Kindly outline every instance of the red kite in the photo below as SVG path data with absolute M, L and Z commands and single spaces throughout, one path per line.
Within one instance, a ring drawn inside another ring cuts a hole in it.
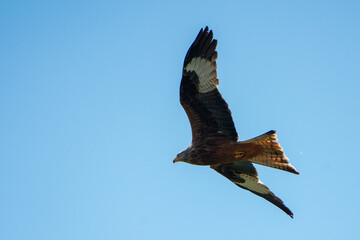
M 201 29 L 195 40 L 187 52 L 184 62 L 182 78 L 180 88 L 180 101 L 190 121 L 192 132 L 192 142 L 189 147 L 177 155 L 173 162 L 184 162 L 196 165 L 208 165 L 213 169 L 227 178 L 238 186 L 266 199 L 281 209 L 291 217 L 293 217 L 293 213 L 284 204 L 282 200 L 277 197 L 259 180 L 257 172 L 252 163 L 259 164 L 279 169 L 293 173 L 299 174 L 296 170 L 289 162 L 277 141 L 276 134 L 273 130 L 252 139 L 244 141 L 237 141 L 239 140 L 228 105 L 222 97 L 217 88 L 219 81 L 217 77 L 217 70 L 216 60 L 218 55 L 216 51 L 217 40 L 213 39 L 213 34 L 206 26 L 205 30 Z

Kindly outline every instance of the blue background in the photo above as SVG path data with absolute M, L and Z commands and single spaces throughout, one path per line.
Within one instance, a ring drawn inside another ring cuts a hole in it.
M 360 3 L 355 1 L 183 1 L 1 1 L 0 10 L 0 239 L 77 239 L 350 239 L 358 233 L 360 208 L 359 171 L 360 73 Z M 191 132 L 187 117 L 179 103 L 179 87 L 185 54 L 200 29 L 207 25 L 212 29 L 218 42 L 218 65 L 219 89 L 229 105 L 241 140 L 249 139 L 272 129 L 277 130 L 279 140 L 291 162 L 301 172 L 299 176 L 273 169 L 257 166 L 260 178 L 294 213 L 294 220 L 265 200 L 239 188 L 209 168 L 180 163 L 172 164 L 173 158 L 191 143 Z

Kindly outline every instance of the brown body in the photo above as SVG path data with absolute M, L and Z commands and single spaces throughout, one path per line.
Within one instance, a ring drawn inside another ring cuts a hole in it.
M 206 142 L 193 143 L 193 146 L 189 150 L 189 160 L 191 159 L 195 161 L 189 161 L 187 162 L 196 165 L 208 165 L 230 163 L 240 161 L 246 161 L 250 159 L 263 153 L 264 149 L 260 146 L 253 143 L 238 143 L 231 141 L 227 139 L 223 139 L 223 141 L 216 142 L 216 141 L 210 143 Z

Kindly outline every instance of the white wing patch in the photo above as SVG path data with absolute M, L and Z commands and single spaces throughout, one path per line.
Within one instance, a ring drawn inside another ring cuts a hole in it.
M 201 57 L 196 57 L 198 58 L 193 58 L 192 60 L 185 68 L 186 71 L 194 71 L 197 75 L 199 79 L 199 83 L 198 88 L 199 92 L 203 93 L 211 91 L 215 89 L 219 85 L 219 81 L 217 78 L 217 74 L 216 70 L 217 66 L 215 61 L 213 61 L 213 62 Z
M 236 184 L 240 185 L 252 191 L 262 194 L 270 194 L 271 192 L 260 180 L 255 177 L 250 176 L 245 174 L 238 174 L 240 178 L 244 179 L 246 181 L 244 182 L 236 182 Z

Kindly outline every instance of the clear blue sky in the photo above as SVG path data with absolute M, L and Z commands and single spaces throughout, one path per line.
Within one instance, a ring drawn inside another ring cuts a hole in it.
M 37 240 L 124 239 L 350 239 L 359 232 L 360 194 L 358 183 L 360 179 L 359 135 L 360 111 L 360 14 L 360 1 L 200 1 L 1 1 L 0 9 L 0 240 L 31 239 Z M 230 107 L 241 141 L 273 129 L 277 130 L 279 140 L 291 162 L 301 172 L 299 176 L 273 169 L 257 166 L 260 178 L 294 213 L 294 220 L 267 201 L 237 187 L 226 179 L 208 168 L 172 162 L 173 158 L 191 143 L 191 132 L 188 120 L 179 102 L 179 87 L 185 53 L 201 28 L 208 24 L 218 41 L 218 64 L 219 88 Z

